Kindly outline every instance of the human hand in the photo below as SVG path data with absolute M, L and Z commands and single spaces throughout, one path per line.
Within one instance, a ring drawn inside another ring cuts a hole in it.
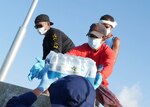
M 51 84 L 59 78 L 56 78 L 56 77 L 52 79 L 48 77 L 50 76 L 49 75 L 48 72 L 50 71 L 46 71 L 43 76 L 41 81 L 37 88 L 42 92 L 43 92 L 48 89 Z
M 30 81 L 34 79 L 32 78 L 36 78 L 41 79 L 45 71 L 43 70 L 45 65 L 45 61 L 41 59 L 38 57 L 35 59 L 37 60 L 36 64 L 34 64 L 30 70 L 30 72 L 28 76 L 28 78 Z
M 97 72 L 94 84 L 94 89 L 97 89 L 100 85 L 102 81 L 102 76 L 99 72 L 98 74 Z

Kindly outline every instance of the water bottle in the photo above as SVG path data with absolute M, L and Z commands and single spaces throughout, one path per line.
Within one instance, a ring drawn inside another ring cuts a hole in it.
M 82 76 L 85 76 L 86 74 L 86 72 L 85 72 L 87 68 L 86 66 L 86 62 L 85 58 L 80 57 L 80 66 L 81 64 L 80 68 L 80 72 Z
M 97 70 L 96 66 L 96 62 L 93 61 L 89 61 L 88 64 L 88 69 L 87 73 L 88 71 L 88 76 L 92 78 L 95 78 L 96 76 Z M 89 60 L 91 60 L 90 58 Z
M 65 75 L 66 74 L 70 74 L 68 75 L 72 74 L 73 71 L 72 70 L 73 64 L 74 56 L 73 56 L 66 54 L 65 53 L 66 59 L 66 67 L 64 68 L 67 70 L 64 70 Z
M 50 71 L 56 71 L 57 70 L 58 58 L 58 54 L 53 51 L 52 50 L 46 58 L 45 61 L 45 67 Z

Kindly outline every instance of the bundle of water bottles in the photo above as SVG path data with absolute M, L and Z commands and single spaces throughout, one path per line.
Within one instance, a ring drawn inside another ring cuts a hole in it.
M 79 56 L 67 55 L 69 54 L 56 53 L 53 51 L 51 51 L 49 55 L 47 57 L 45 61 L 45 68 L 48 69 L 48 72 L 55 72 L 61 75 L 77 75 L 85 77 L 94 78 L 95 78 L 97 70 L 96 64 L 93 60 L 89 58 L 84 58 Z
M 36 78 L 41 79 L 45 71 L 48 75 L 48 78 L 53 82 L 57 79 L 61 78 L 68 75 L 78 75 L 84 77 L 89 80 L 94 87 L 95 89 L 100 85 L 102 80 L 102 77 L 99 72 L 97 76 L 97 71 L 96 62 L 93 60 L 89 58 L 79 57 L 81 56 L 75 56 L 67 54 L 57 53 L 53 51 L 52 50 L 46 58 L 44 62 L 44 60 L 39 60 L 38 58 L 38 62 L 34 65 L 30 71 L 30 72 L 28 76 L 29 80 L 33 80 L 33 78 Z

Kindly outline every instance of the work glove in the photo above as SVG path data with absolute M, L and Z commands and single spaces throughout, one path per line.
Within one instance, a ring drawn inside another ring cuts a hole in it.
M 51 84 L 59 78 L 54 77 L 56 78 L 54 78 L 52 75 L 52 78 L 49 78 L 49 76 L 48 72 L 51 72 L 45 69 L 45 72 L 42 78 L 40 83 L 37 88 L 42 92 L 43 92 L 48 89 Z
M 37 61 L 32 67 L 30 70 L 30 72 L 28 76 L 28 78 L 30 81 L 34 79 L 35 78 L 41 79 L 44 73 L 45 73 L 44 69 L 45 63 L 46 62 L 38 57 L 36 59 Z
M 97 72 L 94 84 L 94 89 L 97 89 L 100 85 L 102 82 L 102 76 L 99 72 L 98 74 Z

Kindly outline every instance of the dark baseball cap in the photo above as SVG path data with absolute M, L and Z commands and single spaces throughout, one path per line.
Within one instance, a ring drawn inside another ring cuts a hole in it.
M 92 34 L 96 36 L 97 37 L 107 36 L 106 35 L 107 32 L 105 26 L 103 24 L 99 23 L 94 23 L 90 26 L 89 33 L 88 31 L 87 36 L 91 35 Z
M 45 14 L 41 14 L 36 17 L 34 22 L 35 22 L 36 25 L 38 22 L 50 22 L 50 25 L 53 25 L 54 23 L 50 21 L 49 17 L 47 17 L 49 16 Z
M 93 107 L 94 105 L 94 101 L 96 97 L 96 93 L 93 87 L 89 81 L 83 77 L 75 75 L 70 75 L 62 78 L 51 84 L 50 88 L 49 89 L 50 95 L 51 107 Z

